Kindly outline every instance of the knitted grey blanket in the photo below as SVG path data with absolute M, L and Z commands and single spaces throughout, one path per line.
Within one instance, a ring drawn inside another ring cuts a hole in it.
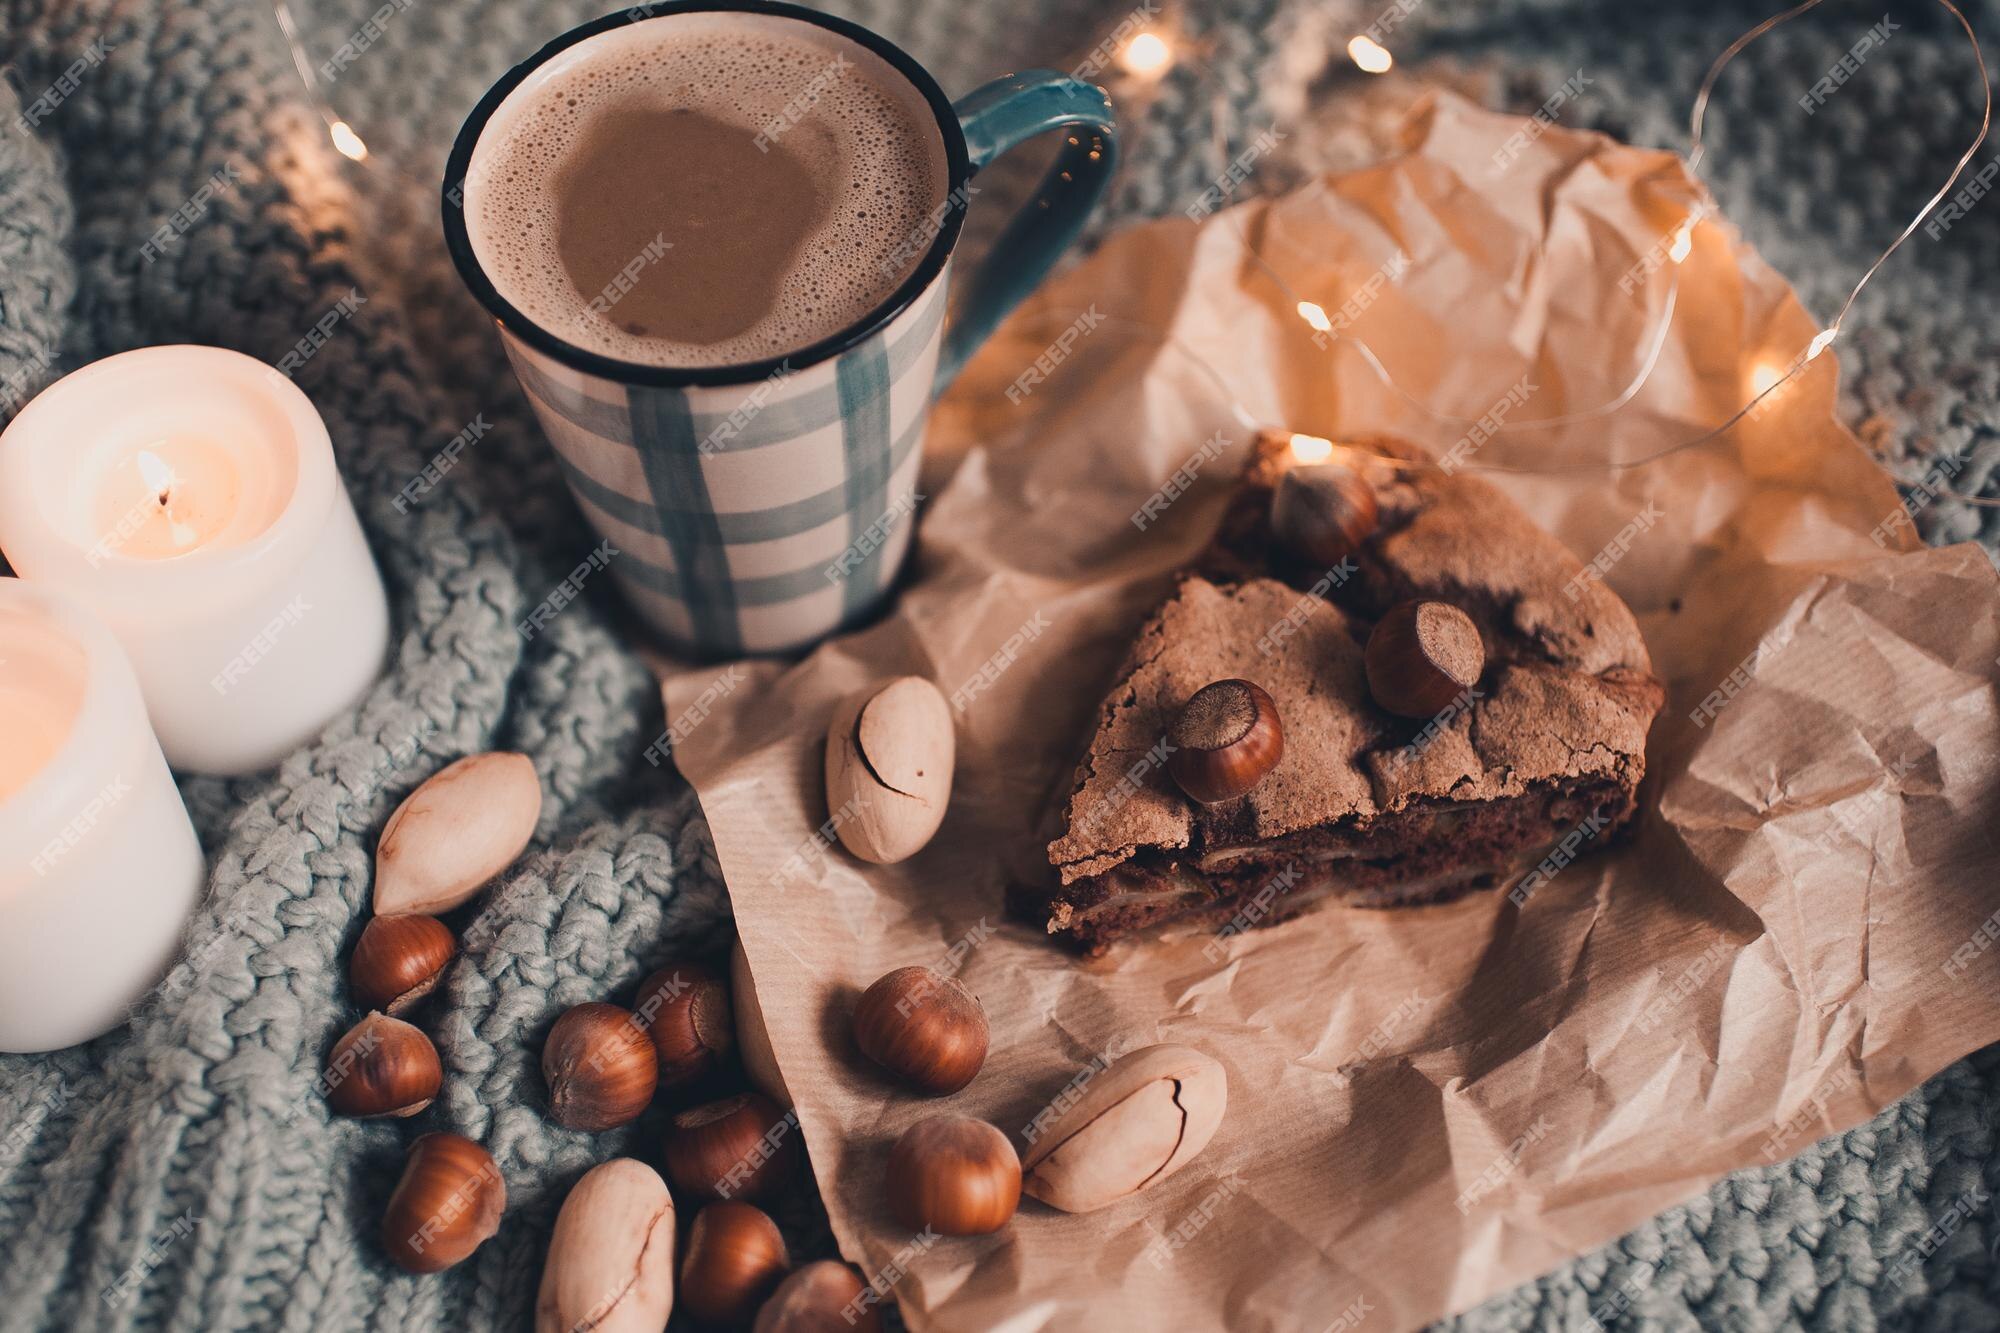
M 309 348 L 296 379 L 321 409 L 394 602 L 395 646 L 387 674 L 362 705 L 268 775 L 182 782 L 211 861 L 211 887 L 177 970 L 123 1031 L 58 1055 L 0 1058 L 0 1330 L 524 1328 L 556 1206 L 583 1169 L 618 1151 L 656 1158 L 661 1112 L 606 1136 L 569 1133 L 543 1116 L 536 1052 L 563 1007 L 627 989 L 662 960 L 712 952 L 728 938 L 728 906 L 704 821 L 686 785 L 642 756 L 663 725 L 657 693 L 609 589 L 596 588 L 528 642 L 513 628 L 592 544 L 484 323 L 447 271 L 434 214 L 438 170 L 455 125 L 497 72 L 609 0 L 334 0 L 295 15 L 320 102 L 309 96 L 268 0 L 6 0 L 0 47 L 12 91 L 0 90 L 0 420 L 60 371 L 135 345 L 218 343 L 269 361 Z M 1436 83 L 1527 113 L 1579 69 L 1592 80 L 1561 116 L 1638 142 L 1684 146 L 1684 111 L 1710 55 L 1779 1 L 1469 0 L 1148 0 L 1199 57 L 1171 71 L 1129 132 L 1130 160 L 1108 220 L 1180 211 L 1269 126 L 1287 134 L 1257 183 L 1368 158 L 1417 91 Z M 1774 1167 L 1742 1172 L 1609 1246 L 1452 1322 L 1466 1328 L 2000 1326 L 1992 1204 L 2000 1063 L 1987 1051 L 1944 1073 L 1869 1124 Z M 1836 0 L 1760 45 L 1719 91 L 1707 174 L 1732 218 L 1821 315 L 1943 177 L 1978 121 L 1973 66 L 1957 32 L 1917 0 L 1896 3 L 1894 36 L 1807 115 L 1798 102 L 1881 16 L 1882 5 Z M 329 1119 L 312 1081 L 332 1041 L 351 1021 L 342 962 L 365 916 L 375 835 L 402 794 L 455 756 L 496 746 L 530 754 L 548 797 L 534 849 L 501 885 L 458 917 L 463 943 L 432 1020 L 447 1090 L 417 1124 Z M 1991 319 L 2000 204 L 1985 204 L 1937 240 L 1919 233 L 1857 310 L 1840 348 L 1848 416 L 1907 479 L 1935 452 L 1964 457 L 1959 490 L 1985 492 L 2000 456 L 2000 361 Z M 955 93 L 1009 67 L 1076 64 L 1129 12 L 1132 0 L 849 0 L 838 7 L 910 48 Z M 508 1221 L 471 1261 L 440 1277 L 409 1278 L 385 1264 L 373 1236 L 409 1136 L 446 1126 L 486 1142 L 509 1182 Z M 442 484 L 400 508 L 393 501 L 439 447 L 479 417 L 489 428 Z M 1918 517 L 1932 540 L 1995 539 L 1994 512 L 1940 499 Z M 150 261 L 140 249 L 219 170 L 229 184 Z M 1372 24 L 1398 65 L 1379 80 L 1355 72 L 1344 43 Z M 798 1253 L 831 1248 L 814 1199 L 779 1210 Z M 368 162 L 349 165 L 329 147 L 327 107 L 367 142 Z M 979 246 L 1016 178 L 1002 173 L 968 237 Z M 321 343 L 300 340 L 336 306 L 350 311 Z M 1977 3 L 1972 18 L 2000 38 L 2000 4 Z M 1300 1310 L 1299 1328 L 1321 1330 L 1341 1312 Z

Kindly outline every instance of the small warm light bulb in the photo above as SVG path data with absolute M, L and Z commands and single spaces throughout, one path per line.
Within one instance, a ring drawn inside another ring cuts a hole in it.
M 1761 396 L 1781 382 L 1785 374 L 1784 366 L 1774 359 L 1767 357 L 1760 359 L 1753 365 L 1751 373 L 1751 384 L 1754 395 Z
M 330 133 L 333 146 L 346 157 L 357 162 L 364 160 L 369 155 L 365 144 L 352 128 L 343 120 L 334 120 L 330 126 Z
M 1674 264 L 1683 263 L 1691 252 L 1694 221 L 1690 220 L 1678 232 L 1670 248 L 1669 255 Z
M 1347 51 L 1353 61 L 1362 71 L 1372 74 L 1386 73 L 1393 65 L 1393 55 L 1372 37 L 1362 34 L 1351 38 L 1347 45 Z
M 1315 303 L 1303 300 L 1297 303 L 1297 312 L 1311 327 L 1320 332 L 1329 332 L 1332 328 L 1332 322 L 1323 308 Z
M 1301 464 L 1316 464 L 1330 457 L 1334 449 L 1334 442 L 1322 437 L 1293 433 L 1290 438 L 1290 450 L 1295 461 Z
M 1806 363 L 1818 357 L 1822 351 L 1834 341 L 1837 335 L 1837 329 L 1829 328 L 1816 335 L 1809 345 L 1803 359 Z
M 1121 50 L 1119 57 L 1121 66 L 1127 73 L 1141 77 L 1154 77 L 1164 72 L 1174 62 L 1172 49 L 1163 37 L 1153 31 L 1143 31 L 1134 35 Z

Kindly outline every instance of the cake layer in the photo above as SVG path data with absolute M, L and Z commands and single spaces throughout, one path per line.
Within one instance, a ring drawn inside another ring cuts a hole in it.
M 1511 882 L 1541 859 L 1546 849 L 1578 834 L 1580 846 L 1594 847 L 1623 825 L 1634 809 L 1632 789 L 1614 778 L 1548 783 L 1520 797 L 1484 802 L 1427 801 L 1369 821 L 1328 825 L 1260 843 L 1170 853 L 1148 848 L 1103 874 L 1078 880 L 1049 893 L 1017 888 L 1011 907 L 1093 952 L 1123 936 L 1180 923 L 1247 929 L 1274 925 L 1329 900 L 1357 907 L 1391 907 L 1438 901 Z

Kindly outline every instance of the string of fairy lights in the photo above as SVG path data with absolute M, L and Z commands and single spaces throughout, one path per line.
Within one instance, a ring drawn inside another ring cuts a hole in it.
M 1861 292 L 1924 221 L 1952 193 L 1989 134 L 1992 116 L 1992 86 L 1976 33 L 1955 0 L 1935 0 L 1962 28 L 1974 59 L 1983 104 L 1977 132 L 1945 180 L 1851 286 L 1832 319 L 1792 357 L 1760 359 L 1749 371 L 1750 398 L 1720 424 L 1637 457 L 1588 463 L 1467 463 L 1463 470 L 1532 473 L 1618 470 L 1639 467 L 1700 446 L 1727 433 L 1800 375 L 1842 335 Z M 1494 436 L 1546 431 L 1612 415 L 1634 401 L 1659 365 L 1678 306 L 1682 266 L 1692 252 L 1695 235 L 1715 207 L 1697 173 L 1707 148 L 1704 132 L 1713 92 L 1725 69 L 1756 40 L 1818 7 L 1825 0 L 1805 0 L 1743 31 L 1710 65 L 1690 109 L 1687 169 L 1703 196 L 1675 229 L 1665 251 L 1667 281 L 1636 372 L 1618 392 L 1601 403 L 1548 417 L 1483 421 L 1482 428 Z M 1349 347 L 1379 382 L 1411 407 L 1441 424 L 1464 429 L 1482 420 L 1441 411 L 1406 389 L 1366 340 L 1349 328 L 1337 328 L 1324 306 L 1295 290 L 1243 233 L 1232 209 L 1216 215 L 1235 227 L 1249 257 L 1285 294 L 1303 325 L 1331 357 L 1339 347 Z M 1211 77 L 1194 45 L 1169 17 L 1129 32 L 1115 48 L 1108 69 L 1113 89 L 1140 101 L 1177 65 Z M 286 0 L 271 0 L 277 25 L 287 45 L 309 102 L 325 125 L 331 145 L 344 158 L 371 171 L 392 169 L 372 159 L 365 142 L 328 99 Z M 1346 42 L 1346 54 L 1356 69 L 1367 75 L 1383 75 L 1395 67 L 1394 55 L 1374 34 L 1358 33 Z M 1244 425 L 1292 434 L 1294 451 L 1304 462 L 1326 457 L 1336 446 L 1325 439 L 1259 423 L 1232 397 L 1231 410 Z M 2000 500 L 1931 487 L 1933 493 L 1980 506 L 2000 507 Z M 1223 378 L 1190 348 L 1168 337 L 1224 390 Z

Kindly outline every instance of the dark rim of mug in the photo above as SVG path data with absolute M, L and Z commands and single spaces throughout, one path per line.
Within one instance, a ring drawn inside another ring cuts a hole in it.
M 473 295 L 514 337 L 576 369 L 620 383 L 654 387 L 717 387 L 751 383 L 822 362 L 864 342 L 905 311 L 942 271 L 956 243 L 966 210 L 965 185 L 972 175 L 964 134 L 950 102 L 930 74 L 905 52 L 877 34 L 847 20 L 776 0 L 666 0 L 609 14 L 563 33 L 508 71 L 484 95 L 462 125 L 447 162 L 442 191 L 443 223 L 448 254 Z M 539 68 L 570 47 L 612 29 L 656 18 L 699 12 L 738 12 L 799 20 L 829 30 L 878 55 L 916 88 L 930 107 L 944 143 L 947 162 L 945 212 L 926 255 L 900 286 L 883 302 L 845 330 L 779 357 L 718 367 L 659 367 L 610 357 L 581 348 L 541 327 L 501 295 L 475 256 L 464 216 L 463 188 L 475 146 L 491 118 L 508 95 Z

